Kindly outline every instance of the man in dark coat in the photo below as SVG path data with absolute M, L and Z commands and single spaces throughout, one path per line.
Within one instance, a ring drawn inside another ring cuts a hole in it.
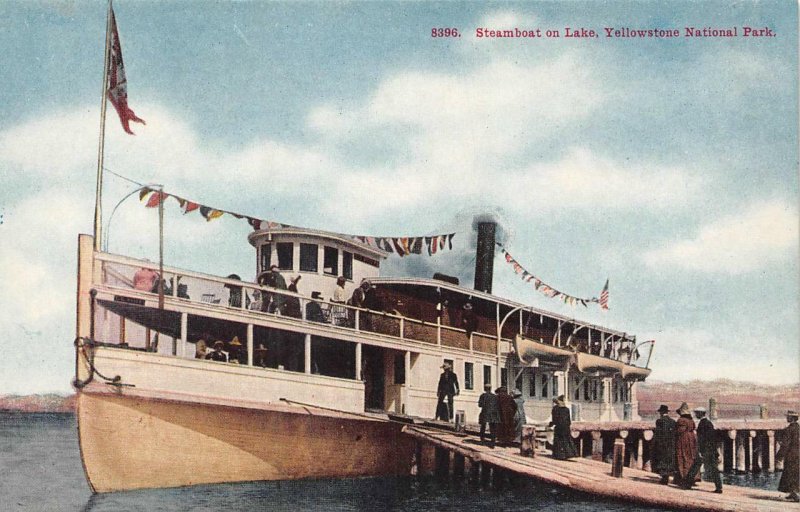
M 701 464 L 703 465 L 705 480 L 714 482 L 715 486 L 715 493 L 722 494 L 722 483 L 718 468 L 718 456 L 716 431 L 714 425 L 706 416 L 706 409 L 702 407 L 694 408 L 694 412 L 698 422 L 696 429 L 698 450 L 698 455 L 689 471 L 687 481 L 693 482 L 700 469 Z
M 498 441 L 502 444 L 509 444 L 514 441 L 516 430 L 515 414 L 517 410 L 517 405 L 513 398 L 508 392 L 506 387 L 501 387 L 494 390 L 497 396 L 500 416 L 500 422 L 498 430 Z
M 311 297 L 313 300 L 308 302 L 306 306 L 306 320 L 313 322 L 325 322 L 325 317 L 319 301 L 321 300 L 321 294 L 317 291 L 313 291 Z
M 449 363 L 442 364 L 443 371 L 438 382 L 437 393 L 438 402 L 437 405 L 437 419 L 442 419 L 446 421 L 452 420 L 453 416 L 454 396 L 459 394 L 460 390 L 458 380 Z M 440 409 L 440 404 L 444 403 L 446 398 L 448 410 L 446 417 L 441 417 L 438 413 Z
M 484 393 L 479 398 L 478 404 L 481 409 L 479 417 L 480 429 L 480 438 L 482 442 L 485 440 L 485 434 L 486 424 L 489 423 L 490 435 L 490 447 L 494 448 L 496 440 L 496 435 L 497 427 L 500 422 L 500 413 L 498 399 L 496 395 L 491 392 L 491 385 L 486 385 Z
M 688 480 L 688 473 L 698 455 L 695 425 L 687 403 L 685 401 L 676 412 L 680 416 L 676 423 L 676 467 L 677 471 L 676 482 L 681 487 L 688 488 L 694 485 L 694 479 Z
M 654 452 L 653 471 L 661 475 L 661 484 L 668 485 L 670 476 L 675 473 L 675 436 L 676 422 L 668 416 L 669 408 L 665 405 L 661 405 L 658 411 L 660 416 L 656 423 L 654 434 Z
M 553 453 L 553 457 L 560 460 L 564 460 L 577 457 L 577 452 L 571 436 L 571 422 L 570 411 L 565 404 L 565 396 L 561 395 L 555 400 L 555 404 L 552 410 L 552 417 L 549 425 L 554 427 Z
M 782 475 L 778 487 L 778 491 L 789 493 L 786 497 L 787 501 L 800 502 L 800 497 L 797 492 L 800 492 L 800 461 L 798 460 L 800 455 L 800 425 L 798 425 L 798 413 L 792 409 L 787 412 L 787 420 L 789 424 L 782 432 L 781 446 L 775 457 L 779 460 L 783 460 L 784 463 Z

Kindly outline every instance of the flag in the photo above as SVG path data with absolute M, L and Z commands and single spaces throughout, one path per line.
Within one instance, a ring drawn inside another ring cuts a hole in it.
M 128 107 L 127 98 L 127 85 L 119 37 L 113 9 L 110 9 L 110 20 L 111 28 L 109 44 L 109 52 L 107 66 L 107 96 L 119 115 L 122 126 L 125 132 L 129 134 L 134 135 L 129 126 L 130 121 L 146 124 L 144 120 L 136 116 L 134 112 Z
M 601 292 L 599 300 L 599 304 L 602 309 L 607 310 L 609 309 L 608 305 L 609 295 L 608 287 L 609 283 L 608 278 Z

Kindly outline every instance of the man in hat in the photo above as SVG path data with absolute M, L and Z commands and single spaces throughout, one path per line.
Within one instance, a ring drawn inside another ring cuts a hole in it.
M 475 312 L 471 303 L 468 302 L 463 305 L 462 309 L 461 318 L 461 326 L 465 331 L 467 337 L 470 337 L 473 332 L 477 329 L 478 320 Z
M 524 400 L 522 392 L 517 389 L 512 389 L 511 395 L 516 405 L 516 411 L 514 416 L 515 426 L 515 435 L 514 442 L 521 442 L 522 438 L 521 436 L 523 428 L 527 420 L 524 408 Z
M 336 287 L 330 302 L 337 304 L 345 304 L 346 300 L 346 295 L 345 288 L 346 278 L 342 276 L 337 277 Z M 347 320 L 347 309 L 343 306 L 332 306 L 331 313 L 332 320 L 335 325 L 345 325 Z
M 221 362 L 228 362 L 228 354 L 224 350 L 224 341 L 219 340 L 214 343 L 211 351 L 206 354 L 206 359 Z
M 800 426 L 798 423 L 798 412 L 790 409 L 787 413 L 787 421 L 789 424 L 782 432 L 782 437 L 780 449 L 776 455 L 776 460 L 783 460 L 784 463 L 782 475 L 778 487 L 778 491 L 788 493 L 785 499 L 795 502 L 800 502 L 800 464 L 799 458 L 800 456 Z
M 232 363 L 243 364 L 247 364 L 247 355 L 246 351 L 242 350 L 243 347 L 238 337 L 239 336 L 234 336 L 232 340 L 227 344 L 228 357 L 228 361 Z
M 715 486 L 715 493 L 722 494 L 722 483 L 718 468 L 718 456 L 716 431 L 714 425 L 706 416 L 706 409 L 703 407 L 698 407 L 694 409 L 695 416 L 698 420 L 696 430 L 698 450 L 698 455 L 689 471 L 687 481 L 694 482 L 696 476 L 699 472 L 701 464 L 704 468 L 704 476 L 706 481 L 714 482 Z
M 694 485 L 694 479 L 688 480 L 689 472 L 698 454 L 695 429 L 695 425 L 687 403 L 683 402 L 680 407 L 676 412 L 680 416 L 676 423 L 676 471 L 677 469 L 676 484 L 687 489 Z
M 284 315 L 295 318 L 301 318 L 301 306 L 299 297 L 290 296 L 286 296 L 285 301 L 284 308 L 282 312 Z M 288 287 L 288 291 L 299 294 L 297 284 L 300 280 L 302 276 L 299 275 L 294 278 L 290 279 L 290 283 Z
M 670 476 L 675 472 L 675 438 L 676 422 L 668 416 L 669 409 L 667 405 L 661 405 L 658 410 L 660 417 L 656 421 L 656 425 L 654 431 L 654 452 L 653 471 L 661 475 L 661 484 L 668 485 Z
M 306 308 L 306 320 L 313 322 L 318 322 L 320 323 L 325 322 L 325 317 L 321 306 L 319 301 L 321 301 L 321 295 L 319 291 L 313 291 L 311 295 L 312 300 L 307 303 Z
M 443 371 L 438 382 L 437 391 L 438 402 L 437 407 L 437 414 L 439 411 L 439 404 L 443 404 L 446 398 L 447 404 L 447 416 L 438 418 L 449 422 L 453 417 L 454 396 L 458 395 L 460 390 L 457 376 L 452 370 L 451 364 L 446 362 L 441 367 Z
M 554 435 L 552 452 L 554 459 L 565 460 L 579 456 L 571 437 L 571 423 L 570 410 L 566 407 L 564 395 L 560 395 L 554 402 L 554 406 L 551 412 L 551 421 L 549 425 L 554 427 Z
M 480 431 L 480 438 L 481 442 L 485 442 L 485 435 L 486 425 L 489 424 L 490 436 L 490 440 L 489 447 L 495 448 L 497 426 L 500 422 L 500 417 L 498 400 L 496 395 L 492 393 L 490 383 L 484 386 L 484 392 L 479 398 L 478 404 L 481 410 L 479 415 Z

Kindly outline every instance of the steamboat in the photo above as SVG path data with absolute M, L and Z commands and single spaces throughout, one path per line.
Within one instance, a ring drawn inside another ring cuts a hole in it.
M 470 423 L 478 420 L 477 400 L 485 385 L 520 389 L 526 400 L 526 415 L 533 421 L 548 420 L 553 398 L 564 394 L 577 420 L 594 421 L 638 420 L 635 384 L 650 375 L 633 336 L 526 306 L 491 294 L 495 224 L 480 223 L 474 288 L 463 287 L 453 278 L 387 277 L 379 269 L 389 253 L 343 235 L 292 227 L 260 229 L 249 234 L 257 275 L 282 274 L 299 286 L 297 291 L 180 269 L 98 250 L 91 235 L 79 235 L 75 380 L 80 447 L 87 478 L 94 492 L 239 481 L 410 474 L 414 460 L 413 441 L 400 432 L 404 421 L 433 418 L 437 403 L 437 384 L 443 363 L 451 365 L 461 385 L 454 406 Z M 358 287 L 370 287 L 372 309 L 332 301 L 334 289 L 343 282 L 347 297 Z M 202 348 L 216 345 L 223 356 L 207 359 Z M 474 320 L 468 329 L 463 320 L 469 309 Z

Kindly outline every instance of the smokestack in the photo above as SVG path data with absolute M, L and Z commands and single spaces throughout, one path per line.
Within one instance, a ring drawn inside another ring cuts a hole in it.
M 474 288 L 479 291 L 491 293 L 492 289 L 493 273 L 493 264 L 495 248 L 495 242 L 496 222 L 479 222 L 477 226 L 478 230 L 475 273 L 474 280 Z

